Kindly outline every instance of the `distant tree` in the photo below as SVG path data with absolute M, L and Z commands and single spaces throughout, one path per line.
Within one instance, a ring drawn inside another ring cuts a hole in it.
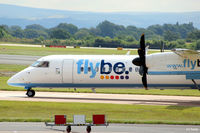
M 24 35 L 25 37 L 31 39 L 40 37 L 39 36 L 39 35 L 37 31 L 38 30 L 29 29 L 25 29 L 24 31 Z
M 3 27 L 6 32 L 9 33 L 10 33 L 10 29 L 8 25 L 3 24 L 1 25 L 0 26 L 1 27 Z
M 176 31 L 177 33 L 177 26 L 176 25 L 168 24 L 164 24 L 163 27 L 164 31 L 170 31 L 175 33 Z
M 24 36 L 24 32 L 20 26 L 11 26 L 10 29 L 11 35 L 18 38 L 23 38 Z
M 58 28 L 66 31 L 70 33 L 70 34 L 74 34 L 78 31 L 78 27 L 72 24 L 62 23 L 61 23 L 55 28 Z
M 197 40 L 196 43 L 196 47 L 195 48 L 196 50 L 200 50 L 200 40 Z
M 189 33 L 188 32 L 187 38 L 196 40 L 200 39 L 200 30 L 195 30 L 193 31 Z
M 46 28 L 38 24 L 33 24 L 31 25 L 27 25 L 25 29 L 29 29 L 36 30 L 45 31 L 46 29 Z
M 90 28 L 89 30 L 91 34 L 95 35 L 96 36 L 100 36 L 101 32 L 100 29 L 96 28 Z
M 23 38 L 24 37 L 24 33 L 23 30 L 17 29 L 14 31 L 12 31 L 11 35 L 18 38 Z
M 70 33 L 65 30 L 56 28 L 55 28 L 51 30 L 49 34 L 50 34 L 50 38 L 59 39 L 69 39 L 71 35 L 70 34 Z
M 100 33 L 100 35 L 104 37 L 108 36 L 112 38 L 116 35 L 116 33 L 121 31 L 126 29 L 122 26 L 116 25 L 115 24 L 108 21 L 103 21 L 102 23 L 98 24 L 96 28 L 99 29 Z
M 135 38 L 132 36 L 126 36 L 126 38 L 125 38 L 127 42 L 131 42 L 135 41 Z
M 0 26 L 0 39 L 6 37 L 10 36 L 8 34 L 8 33 L 3 26 Z
M 125 27 L 122 25 L 118 25 L 106 20 L 97 25 L 96 27 L 88 29 L 86 28 L 79 29 L 78 27 L 72 24 L 62 23 L 53 28 L 49 29 L 37 24 L 27 25 L 24 30 L 18 26 L 13 26 L 9 27 L 6 25 L 2 25 L 0 28 L 0 38 L 7 38 L 3 40 L 9 41 L 8 37 L 13 36 L 17 38 L 12 38 L 9 40 L 15 40 L 18 42 L 25 42 L 45 44 L 52 45 L 50 44 L 69 45 L 93 46 L 112 47 L 129 47 L 134 48 L 138 47 L 140 37 L 142 33 L 145 33 L 146 43 L 150 45 L 151 48 L 160 48 L 161 40 L 165 40 L 166 46 L 164 47 L 170 49 L 175 47 L 186 48 L 195 48 L 199 49 L 199 43 L 195 40 L 200 40 L 200 30 L 194 28 L 193 23 L 183 24 L 178 23 L 174 24 L 153 25 L 146 28 L 139 28 L 135 26 L 129 26 Z M 185 41 L 190 42 L 190 44 L 185 45 Z
M 53 44 L 56 45 L 60 45 L 61 41 L 58 39 L 53 39 Z
M 193 31 L 196 30 L 193 25 L 194 24 L 190 22 L 189 24 L 183 24 L 179 25 L 178 30 L 176 30 L 180 33 L 181 37 L 182 38 L 186 38 L 188 33 Z
M 132 32 L 137 32 L 137 27 L 135 26 L 127 26 L 126 29 L 127 31 Z
M 170 41 L 174 41 L 180 38 L 180 35 L 177 33 L 170 31 L 165 31 L 164 34 L 164 40 Z
M 158 35 L 163 36 L 163 34 L 169 31 L 173 33 L 177 33 L 175 34 L 180 35 L 180 38 L 185 38 L 187 37 L 187 33 L 191 32 L 191 31 L 195 30 L 194 25 L 193 27 L 193 23 L 183 24 L 179 24 L 178 22 L 175 24 L 165 24 L 161 26 L 162 25 L 153 25 L 148 27 L 147 29 L 153 32 Z
M 14 25 L 10 27 L 10 30 L 13 31 L 18 30 L 22 30 L 22 28 L 20 26 Z
M 117 38 L 115 38 L 113 39 L 107 36 L 108 37 L 102 38 L 104 37 L 99 37 L 95 39 L 94 46 L 99 47 L 99 46 L 104 47 L 115 47 L 124 46 L 121 44 L 121 40 Z
M 89 31 L 85 29 L 82 29 L 80 30 L 74 34 L 74 37 L 77 39 L 84 39 L 90 36 L 90 35 Z
M 24 33 L 25 38 L 33 39 L 36 38 L 40 38 L 38 37 L 43 36 L 45 39 L 48 38 L 48 34 L 46 32 L 32 29 L 26 29 L 25 28 Z
M 48 33 L 44 31 L 37 31 L 39 35 L 39 37 L 43 37 L 44 39 L 48 39 L 49 37 Z
M 162 26 L 160 25 L 151 25 L 153 26 L 149 26 L 147 29 L 153 32 L 158 35 L 163 35 L 163 33 L 164 31 Z

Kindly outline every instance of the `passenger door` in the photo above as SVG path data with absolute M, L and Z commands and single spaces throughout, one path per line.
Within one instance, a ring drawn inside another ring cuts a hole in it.
M 73 83 L 73 60 L 71 59 L 67 59 L 63 61 L 63 74 L 62 72 L 63 76 L 63 83 Z

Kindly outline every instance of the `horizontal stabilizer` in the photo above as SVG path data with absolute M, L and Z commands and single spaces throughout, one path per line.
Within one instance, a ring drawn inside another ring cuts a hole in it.
M 195 50 L 183 49 L 173 49 L 172 51 L 178 55 L 185 58 L 195 55 L 200 55 L 200 52 Z

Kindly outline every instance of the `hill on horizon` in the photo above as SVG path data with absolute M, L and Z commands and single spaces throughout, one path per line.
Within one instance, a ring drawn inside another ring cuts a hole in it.
M 55 26 L 59 24 L 60 23 L 70 23 L 75 25 L 79 27 L 80 28 L 86 28 L 95 27 L 101 22 L 105 20 L 107 20 L 116 24 L 125 26 L 132 25 L 143 28 L 145 28 L 151 25 L 159 24 L 161 25 L 166 23 L 169 24 L 176 24 L 177 22 L 180 24 L 192 22 L 194 26 L 200 29 L 200 12 L 185 12 L 181 13 L 147 12 L 115 12 L 109 13 L 93 12 L 75 11 L 61 10 L 47 9 L 35 8 L 19 6 L 14 5 L 0 4 L 0 24 L 5 24 L 9 26 L 14 25 L 18 25 L 22 27 L 23 29 L 26 25 L 35 24 L 39 24 L 47 28 L 50 28 Z

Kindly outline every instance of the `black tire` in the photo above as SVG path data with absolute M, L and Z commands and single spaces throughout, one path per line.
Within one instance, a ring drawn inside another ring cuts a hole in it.
M 72 132 L 71 131 L 71 126 L 67 126 L 66 130 L 67 132 L 68 133 Z
M 87 132 L 88 133 L 92 132 L 91 131 L 91 126 L 87 126 L 86 130 Z
M 26 94 L 27 94 L 28 97 L 34 97 L 35 95 L 35 91 L 33 90 L 28 90 Z

